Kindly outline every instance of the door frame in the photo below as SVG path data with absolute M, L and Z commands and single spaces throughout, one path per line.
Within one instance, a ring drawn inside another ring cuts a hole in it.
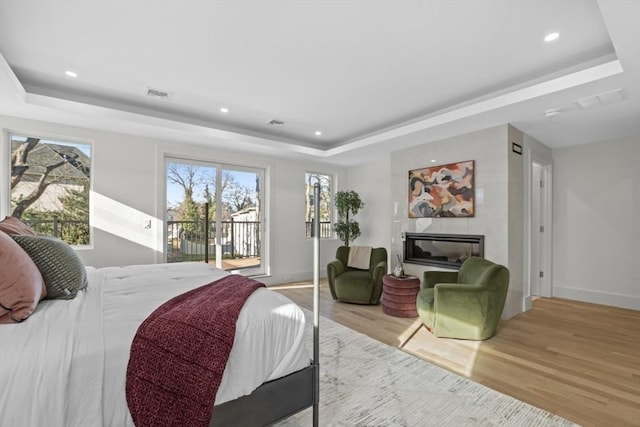
M 523 311 L 528 311 L 532 306 L 532 298 L 536 296 L 549 297 L 553 296 L 552 276 L 553 264 L 552 242 L 553 236 L 552 209 L 552 159 L 529 148 L 525 152 L 525 237 L 525 246 L 524 250 L 525 256 Z M 533 182 L 533 172 L 534 164 L 540 165 L 540 182 Z M 532 295 L 535 281 L 538 283 L 539 295 Z M 534 220 L 533 209 L 539 210 L 539 222 Z M 537 185 L 540 191 L 534 191 L 533 185 Z M 544 226 L 544 231 L 540 232 L 540 225 Z M 538 233 L 539 238 L 534 238 L 534 233 Z M 543 272 L 542 278 L 539 273 Z
M 553 297 L 552 280 L 552 267 L 553 243 L 552 239 L 553 233 L 552 208 L 552 164 L 541 165 L 540 178 L 543 185 L 540 192 L 540 223 L 546 228 L 539 239 L 540 249 L 540 267 L 544 274 L 540 283 L 540 296 L 549 297 Z
M 158 243 L 158 248 L 163 248 L 161 252 L 156 254 L 156 262 L 167 262 L 167 253 L 165 248 L 167 239 L 166 213 L 167 199 L 167 164 L 172 162 L 199 165 L 216 169 L 216 182 L 221 183 L 222 170 L 228 170 L 255 173 L 259 176 L 260 192 L 260 214 L 259 218 L 260 226 L 259 234 L 260 244 L 260 265 L 256 268 L 245 268 L 227 271 L 231 273 L 236 273 L 248 276 L 259 276 L 268 274 L 267 257 L 268 244 L 266 240 L 268 235 L 266 228 L 266 196 L 264 192 L 266 187 L 266 169 L 248 165 L 240 165 L 204 159 L 196 159 L 164 152 L 159 163 L 159 182 L 162 193 L 161 201 L 162 206 L 158 216 L 161 218 L 162 230 L 162 244 Z M 222 229 L 221 211 L 219 210 L 215 218 L 216 232 L 214 239 L 217 254 L 222 254 L 222 244 L 219 233 Z M 220 207 L 223 193 L 216 188 L 215 195 L 216 204 Z M 222 268 L 222 257 L 216 257 L 216 268 Z

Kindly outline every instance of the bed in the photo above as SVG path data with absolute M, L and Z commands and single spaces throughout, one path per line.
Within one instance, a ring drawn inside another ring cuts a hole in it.
M 43 300 L 28 320 L 19 324 L 0 327 L 0 355 L 3 390 L 0 402 L 0 425 L 40 426 L 45 425 L 72 426 L 133 426 L 125 397 L 125 377 L 130 345 L 139 324 L 157 307 L 172 297 L 220 278 L 228 274 L 203 263 L 184 263 L 105 268 L 99 269 L 87 268 L 88 287 L 71 300 Z M 297 403 L 280 410 L 287 413 L 307 407 L 312 399 L 310 357 L 304 348 L 304 316 L 300 308 L 278 293 L 261 287 L 250 296 L 240 312 L 234 344 L 215 401 L 216 406 L 211 425 L 225 425 L 230 418 L 236 426 L 241 418 L 249 425 L 253 425 L 238 398 L 263 391 L 256 389 L 264 383 L 267 389 L 273 388 L 271 381 L 284 378 L 294 390 L 299 382 L 305 386 L 295 394 Z M 283 414 L 273 413 L 265 422 L 277 421 Z M 253 406 L 252 413 L 266 414 Z M 266 402 L 265 411 L 274 406 Z
M 129 369 L 139 332 L 151 317 L 179 295 L 193 294 L 213 281 L 224 282 L 229 274 L 203 263 L 160 264 L 101 268 L 84 267 L 71 247 L 56 239 L 33 235 L 33 231 L 15 219 L 8 218 L 0 222 L 0 284 L 0 323 L 21 322 L 0 325 L 0 426 L 107 426 L 122 427 L 134 425 L 128 406 Z M 253 426 L 268 425 L 308 407 L 313 407 L 313 425 L 318 426 L 319 372 L 319 222 L 314 222 L 313 358 L 306 353 L 304 342 L 305 318 L 302 310 L 287 298 L 263 287 L 254 290 L 241 306 L 235 325 L 235 335 L 215 399 L 212 416 L 205 416 L 210 426 Z M 82 277 L 81 286 L 69 287 L 67 277 L 74 271 Z M 319 185 L 313 190 L 319 198 Z M 27 302 L 23 291 L 30 294 Z M 23 285 L 28 275 L 29 285 Z

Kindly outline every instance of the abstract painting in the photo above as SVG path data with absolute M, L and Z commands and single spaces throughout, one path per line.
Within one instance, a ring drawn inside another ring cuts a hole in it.
M 409 171 L 409 195 L 408 199 L 409 203 L 408 216 L 412 218 L 457 217 L 474 217 L 474 161 L 471 160 Z

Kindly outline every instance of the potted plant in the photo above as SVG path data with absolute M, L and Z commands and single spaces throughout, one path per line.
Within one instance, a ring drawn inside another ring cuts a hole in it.
M 338 215 L 338 221 L 334 224 L 334 228 L 339 239 L 343 241 L 345 246 L 349 247 L 349 242 L 354 240 L 361 234 L 358 222 L 352 219 L 364 205 L 356 191 L 340 191 L 336 193 L 335 203 Z

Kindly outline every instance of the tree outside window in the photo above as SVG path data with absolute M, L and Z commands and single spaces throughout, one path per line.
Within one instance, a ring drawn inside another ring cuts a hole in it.
M 332 216 L 333 212 L 332 205 L 332 178 L 331 176 L 318 173 L 308 172 L 305 178 L 305 210 L 306 238 L 312 238 L 312 224 L 314 212 L 314 205 L 316 202 L 314 198 L 313 188 L 316 183 L 320 183 L 320 198 L 319 202 L 320 224 L 320 238 L 328 238 L 332 237 Z
M 174 262 L 203 260 L 210 256 L 216 262 L 222 259 L 222 269 L 244 268 L 260 274 L 257 269 L 262 268 L 261 255 L 263 251 L 262 222 L 260 182 L 265 173 L 256 168 L 215 163 L 191 162 L 172 158 L 166 165 L 167 199 L 167 262 Z M 208 203 L 208 211 L 204 208 Z M 222 252 L 216 253 L 219 248 Z
M 91 146 L 87 144 L 47 139 L 11 134 L 11 215 L 26 223 L 39 233 L 55 236 L 73 245 L 86 245 L 90 243 L 89 202 L 91 167 Z

